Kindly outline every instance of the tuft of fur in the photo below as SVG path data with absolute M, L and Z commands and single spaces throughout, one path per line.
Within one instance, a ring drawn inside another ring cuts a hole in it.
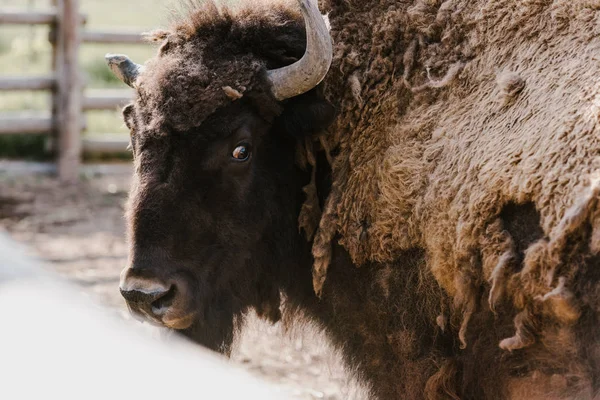
M 239 91 L 235 89 L 231 88 L 231 86 L 224 86 L 222 88 L 225 93 L 230 99 L 234 101 L 239 99 L 243 97 L 243 94 Z
M 240 98 L 242 94 L 251 98 L 264 110 L 266 118 L 272 118 L 281 111 L 271 94 L 265 71 L 295 62 L 304 54 L 305 38 L 298 38 L 295 33 L 304 29 L 299 12 L 284 2 L 256 2 L 251 9 L 243 7 L 217 7 L 213 1 L 188 1 L 185 13 L 175 18 L 171 27 L 148 33 L 148 39 L 159 44 L 158 56 L 147 62 L 145 70 L 139 79 L 137 95 L 138 101 L 147 110 L 144 123 L 157 131 L 168 129 L 184 132 L 200 126 L 215 111 Z M 283 50 L 279 44 L 283 37 L 288 39 Z
M 501 91 L 501 94 L 503 98 L 503 104 L 506 105 L 510 104 L 520 92 L 524 89 L 525 85 L 525 80 L 517 73 L 508 71 L 504 71 L 498 75 L 497 80 L 498 85 Z

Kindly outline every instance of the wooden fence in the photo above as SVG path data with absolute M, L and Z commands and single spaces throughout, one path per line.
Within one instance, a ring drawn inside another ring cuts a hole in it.
M 25 78 L 0 76 L 0 91 L 53 91 L 52 109 L 49 117 L 44 116 L 23 118 L 9 117 L 0 118 L 0 134 L 51 134 L 55 139 L 57 154 L 57 170 L 61 181 L 74 182 L 78 180 L 80 159 L 83 150 L 97 152 L 112 152 L 125 150 L 128 139 L 115 136 L 81 136 L 85 126 L 84 112 L 91 110 L 113 110 L 127 102 L 133 94 L 130 90 L 97 91 L 87 96 L 83 95 L 85 86 L 80 72 L 78 56 L 80 45 L 84 43 L 123 43 L 130 44 L 143 43 L 141 35 L 136 33 L 91 31 L 85 28 L 87 18 L 79 12 L 79 0 L 51 0 L 51 7 L 46 11 L 31 11 L 0 9 L 0 24 L 33 25 L 50 25 L 50 40 L 53 50 L 51 75 Z

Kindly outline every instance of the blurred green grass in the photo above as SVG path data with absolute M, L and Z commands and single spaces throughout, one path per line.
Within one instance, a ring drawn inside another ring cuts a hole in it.
M 81 12 L 88 16 L 86 28 L 113 31 L 134 31 L 145 32 L 167 24 L 170 9 L 177 0 L 80 0 Z M 23 77 L 50 74 L 52 47 L 48 41 L 49 28 L 45 26 L 22 26 L 0 25 L 0 76 L 18 76 Z M 152 56 L 155 52 L 154 46 L 150 44 L 135 45 L 113 44 L 109 45 L 83 44 L 80 50 L 80 66 L 88 89 L 125 88 L 123 84 L 115 79 L 109 71 L 104 62 L 104 54 L 108 52 L 128 54 L 138 62 L 142 62 Z M 45 92 L 0 92 L 0 113 L 15 113 L 32 110 L 43 112 L 49 112 L 51 105 L 50 94 Z M 128 135 L 118 109 L 112 111 L 86 112 L 88 130 L 84 134 L 118 133 Z M 0 8 L 8 7 L 24 10 L 44 10 L 50 6 L 51 0 L 0 0 Z M 11 153 L 19 149 L 30 150 L 35 139 L 31 138 L 18 139 L 15 135 L 10 141 L 16 140 L 20 143 L 13 143 L 9 146 L 4 139 L 0 145 L 0 153 Z

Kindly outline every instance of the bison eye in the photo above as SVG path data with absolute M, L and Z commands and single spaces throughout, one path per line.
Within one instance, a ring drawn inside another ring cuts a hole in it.
M 246 144 L 243 144 L 239 145 L 234 149 L 232 153 L 232 157 L 237 161 L 247 161 L 250 156 L 250 146 Z

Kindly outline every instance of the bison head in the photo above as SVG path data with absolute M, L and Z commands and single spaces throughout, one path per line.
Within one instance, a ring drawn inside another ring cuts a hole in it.
M 130 131 L 135 170 L 127 214 L 130 255 L 129 264 L 122 274 L 120 289 L 133 313 L 176 330 L 211 348 L 226 351 L 232 339 L 236 318 L 251 307 L 275 321 L 279 316 L 279 297 L 282 279 L 292 280 L 291 265 L 309 257 L 310 251 L 298 228 L 298 216 L 303 199 L 303 189 L 311 175 L 298 165 L 298 147 L 307 137 L 325 128 L 333 119 L 333 107 L 319 96 L 318 85 L 327 72 L 332 58 L 331 43 L 325 22 L 317 7 L 308 0 L 301 0 L 302 16 L 282 6 L 263 7 L 254 3 L 250 8 L 236 11 L 219 10 L 212 4 L 198 6 L 172 30 L 153 33 L 153 39 L 162 43 L 158 55 L 142 67 L 121 55 L 106 55 L 109 66 L 123 81 L 136 89 L 136 101 L 124 108 L 124 119 Z

